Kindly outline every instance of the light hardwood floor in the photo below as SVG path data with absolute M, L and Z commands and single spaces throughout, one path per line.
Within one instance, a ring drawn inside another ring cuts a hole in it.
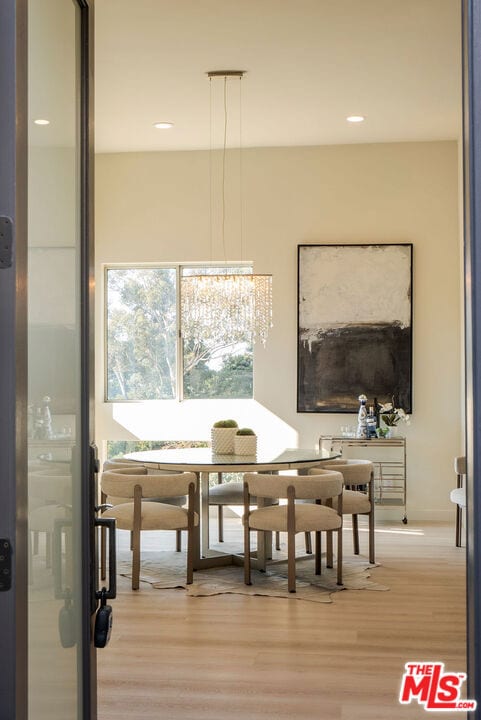
M 406 661 L 442 661 L 451 672 L 465 671 L 465 550 L 454 547 L 454 528 L 445 524 L 378 524 L 376 535 L 378 567 L 372 571 L 372 579 L 390 587 L 388 592 L 350 590 L 337 593 L 332 604 L 236 595 L 190 598 L 181 590 L 154 590 L 143 582 L 140 591 L 132 592 L 128 580 L 121 577 L 118 599 L 114 601 L 114 629 L 109 647 L 98 652 L 99 720 L 264 720 L 409 720 L 426 716 L 461 719 L 465 713 L 427 713 L 416 703 L 404 707 L 398 704 L 400 681 Z M 351 537 L 345 529 L 345 553 L 351 553 Z M 361 552 L 367 551 L 367 532 L 361 533 Z M 166 541 L 173 547 L 173 532 Z M 233 529 L 238 521 L 227 521 Z

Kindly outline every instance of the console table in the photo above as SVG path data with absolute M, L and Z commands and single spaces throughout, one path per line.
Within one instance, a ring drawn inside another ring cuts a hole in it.
M 375 484 L 374 491 L 376 504 L 385 507 L 403 507 L 402 523 L 407 524 L 406 506 L 407 498 L 406 455 L 406 437 L 361 439 L 343 436 L 321 435 L 319 442 L 320 448 L 333 452 L 339 452 L 344 459 L 356 458 L 369 460 L 373 463 L 375 472 Z

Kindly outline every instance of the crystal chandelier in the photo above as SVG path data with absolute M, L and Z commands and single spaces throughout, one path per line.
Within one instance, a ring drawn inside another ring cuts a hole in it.
M 200 274 L 184 276 L 182 280 L 182 314 L 189 318 L 190 332 L 195 332 L 196 326 L 210 326 L 222 327 L 231 342 L 243 342 L 248 336 L 254 344 L 258 339 L 265 346 L 269 331 L 272 326 L 272 275 L 247 273 L 242 268 L 237 274 L 234 268 L 228 268 L 224 274 L 210 274 L 204 270 Z M 222 175 L 221 179 L 222 201 L 221 234 L 225 262 L 225 175 L 228 120 L 227 85 L 228 78 L 239 79 L 239 154 L 242 150 L 241 127 L 241 81 L 245 71 L 208 71 L 211 90 L 211 156 L 210 165 L 212 174 L 212 79 L 223 79 L 223 105 L 224 109 L 222 155 Z M 242 260 L 242 165 L 240 161 L 239 165 L 241 262 Z M 212 177 L 211 178 L 211 254 L 212 250 Z
M 182 311 L 189 319 L 191 328 L 210 325 L 223 328 L 226 334 L 232 342 L 245 340 L 246 334 L 255 343 L 258 338 L 264 346 L 272 323 L 272 276 L 264 274 L 223 274 L 219 275 L 198 275 L 183 277 Z

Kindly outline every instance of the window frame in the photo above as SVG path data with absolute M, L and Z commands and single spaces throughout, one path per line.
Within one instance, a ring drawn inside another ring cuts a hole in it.
M 184 402 L 184 360 L 182 327 L 181 318 L 181 289 L 182 269 L 187 268 L 249 268 L 253 273 L 253 261 L 209 262 L 192 261 L 194 262 L 118 263 L 104 263 L 103 268 L 103 402 L 107 404 L 121 403 L 125 404 L 152 402 Z M 176 395 L 171 399 L 154 398 L 150 399 L 109 399 L 108 393 L 108 270 L 136 270 L 140 269 L 166 269 L 175 270 L 176 274 L 176 374 Z M 203 401 L 218 400 L 218 398 L 186 398 L 190 401 Z M 246 398 L 231 398 L 235 400 Z

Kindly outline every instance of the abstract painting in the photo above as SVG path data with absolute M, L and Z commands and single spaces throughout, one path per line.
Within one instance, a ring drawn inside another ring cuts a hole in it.
M 412 407 L 412 244 L 338 244 L 334 245 L 298 245 L 298 381 L 297 412 L 312 412 L 353 413 L 359 408 L 358 395 L 365 394 L 370 405 L 376 397 L 379 403 L 390 402 L 393 396 L 395 404 L 410 414 Z

